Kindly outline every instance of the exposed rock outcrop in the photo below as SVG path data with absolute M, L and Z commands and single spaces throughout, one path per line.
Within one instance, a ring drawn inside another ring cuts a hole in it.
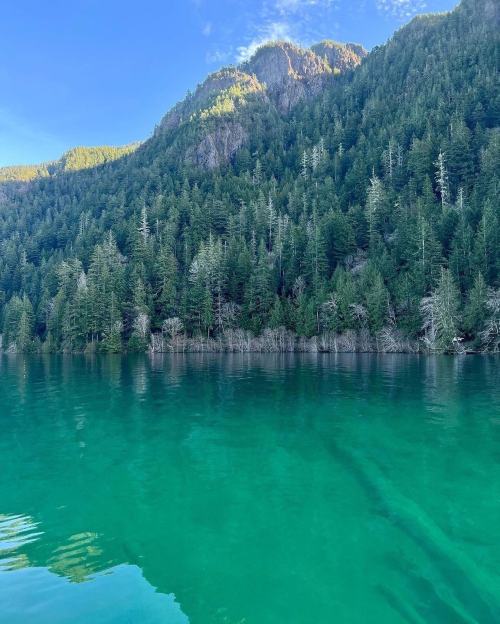
M 324 86 L 325 80 L 335 73 L 343 72 L 358 65 L 366 54 L 365 50 L 357 44 L 342 44 L 331 41 L 325 41 L 310 49 L 304 49 L 290 42 L 278 41 L 262 45 L 250 60 L 237 67 L 224 68 L 212 74 L 191 94 L 182 102 L 177 105 L 165 116 L 160 125 L 160 130 L 168 130 L 176 128 L 192 119 L 194 114 L 212 109 L 216 99 L 222 97 L 236 99 L 242 104 L 247 96 L 256 93 L 266 94 L 271 102 L 275 104 L 281 112 L 287 112 L 302 99 L 316 95 Z
M 245 105 L 256 100 L 259 105 L 275 107 L 279 113 L 286 114 L 300 101 L 318 95 L 333 75 L 356 67 L 367 53 L 361 45 L 350 43 L 343 44 L 330 41 L 324 41 L 307 50 L 289 42 L 277 41 L 265 44 L 258 49 L 251 59 L 236 67 L 226 67 L 212 74 L 181 102 L 172 108 L 163 118 L 156 130 L 157 135 L 168 133 L 171 148 L 175 144 L 176 131 L 186 124 L 200 123 L 193 134 L 192 144 L 182 149 L 181 160 L 206 168 L 214 168 L 228 161 L 247 140 L 253 120 L 252 114 L 245 116 Z M 0 168 L 0 183 L 13 182 L 28 182 L 34 179 L 56 175 L 63 172 L 83 169 L 110 162 L 130 153 L 139 147 L 139 143 L 120 147 L 81 147 L 70 150 L 57 161 L 38 165 Z M 467 2 L 481 1 L 490 8 L 491 0 L 467 0 Z
M 186 155 L 186 162 L 207 169 L 213 169 L 230 160 L 236 152 L 246 141 L 248 137 L 248 133 L 240 122 L 229 120 L 221 120 L 215 129 L 206 133 L 198 144 L 189 149 Z
M 179 126 L 185 121 L 189 121 L 192 115 L 210 106 L 218 96 L 235 88 L 240 87 L 241 92 L 246 94 L 259 91 L 261 87 L 255 78 L 237 68 L 229 68 L 222 69 L 212 74 L 201 84 L 197 88 L 194 93 L 189 95 L 186 99 L 178 104 L 165 116 L 160 125 L 162 129 L 171 129 Z
M 365 50 L 356 44 L 339 44 L 327 40 L 310 49 L 305 49 L 289 42 L 279 41 L 266 44 L 259 48 L 251 59 L 237 67 L 228 67 L 212 74 L 191 94 L 164 117 L 158 129 L 159 133 L 172 132 L 189 123 L 198 123 L 195 140 L 184 152 L 183 161 L 209 169 L 227 162 L 247 140 L 252 122 L 252 113 L 246 114 L 245 108 L 249 102 L 257 102 L 265 106 L 273 106 L 281 114 L 286 114 L 300 101 L 319 94 L 334 74 L 341 73 L 358 65 L 366 54 Z
M 310 78 L 317 75 L 328 73 L 328 65 L 311 50 L 303 49 L 289 42 L 275 42 L 261 46 L 251 59 L 241 66 L 246 73 L 255 74 L 259 81 L 263 83 L 270 89 L 281 86 L 288 79 L 300 80 Z
M 263 84 L 271 98 L 280 111 L 286 113 L 301 100 L 318 94 L 324 84 L 324 79 L 332 73 L 328 63 L 311 50 L 301 48 L 289 42 L 276 42 L 262 46 L 249 61 L 242 66 L 245 71 L 255 75 L 259 82 Z
M 350 43 L 343 44 L 329 40 L 325 40 L 315 45 L 311 48 L 314 53 L 327 62 L 332 71 L 336 73 L 341 73 L 352 69 L 361 63 L 362 59 L 367 55 L 366 51 L 361 45 Z

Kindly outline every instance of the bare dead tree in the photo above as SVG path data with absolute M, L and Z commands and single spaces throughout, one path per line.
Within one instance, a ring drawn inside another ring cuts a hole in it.
M 486 305 L 490 313 L 489 317 L 482 332 L 480 334 L 481 341 L 483 345 L 483 351 L 487 352 L 500 353 L 500 289 L 489 291 Z

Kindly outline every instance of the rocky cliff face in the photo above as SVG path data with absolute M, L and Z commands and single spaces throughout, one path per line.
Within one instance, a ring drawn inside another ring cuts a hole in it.
M 251 114 L 245 116 L 245 106 L 250 102 L 259 102 L 263 105 L 275 107 L 280 114 L 286 114 L 300 101 L 317 95 L 334 75 L 356 67 L 367 53 L 362 47 L 356 44 L 341 44 L 330 41 L 325 41 L 310 49 L 305 49 L 288 42 L 274 42 L 261 46 L 250 60 L 237 67 L 225 68 L 211 75 L 189 96 L 166 115 L 159 126 L 158 133 L 173 131 L 188 123 L 199 123 L 198 141 L 186 150 L 183 160 L 197 166 L 213 168 L 227 162 L 246 141 L 252 122 Z
M 217 98 L 225 94 L 229 97 L 235 97 L 238 93 L 247 95 L 261 91 L 261 86 L 255 78 L 237 68 L 225 68 L 212 74 L 201 84 L 197 88 L 194 93 L 178 104 L 163 118 L 160 127 L 164 129 L 171 129 L 179 127 L 182 123 L 191 120 L 194 115 L 210 108 Z
M 230 160 L 237 150 L 244 145 L 248 137 L 248 133 L 241 123 L 231 120 L 222 120 L 215 129 L 205 134 L 199 143 L 188 150 L 186 154 L 186 161 L 203 168 L 213 169 Z
M 311 50 L 303 49 L 288 42 L 277 42 L 262 46 L 250 60 L 241 67 L 244 71 L 255 76 L 264 87 L 271 99 L 280 111 L 286 113 L 301 100 L 309 96 L 317 95 L 324 83 L 324 79 L 331 74 L 331 69 L 325 59 L 321 58 Z
M 318 95 L 335 74 L 345 72 L 359 65 L 367 53 L 360 45 L 349 43 L 343 44 L 325 40 L 309 49 L 302 48 L 289 42 L 278 41 L 266 44 L 259 48 L 251 59 L 237 67 L 226 67 L 212 74 L 191 94 L 167 113 L 159 125 L 155 135 L 166 138 L 167 148 L 174 153 L 178 147 L 178 131 L 189 128 L 190 138 L 188 145 L 180 150 L 178 157 L 187 163 L 204 168 L 212 169 L 228 162 L 247 141 L 253 123 L 262 106 L 272 107 L 280 114 L 287 114 L 299 101 Z M 0 168 L 0 183 L 25 181 L 57 174 L 66 171 L 84 169 L 115 160 L 135 150 L 138 144 L 119 147 L 76 148 L 63 155 L 59 161 L 31 166 Z M 250 108 L 249 103 L 258 105 Z M 491 0 L 479 0 L 487 3 Z
M 326 40 L 312 47 L 313 52 L 319 57 L 325 60 L 335 73 L 341 73 L 352 69 L 361 63 L 362 60 L 367 54 L 366 50 L 360 45 L 351 43 L 344 44 L 335 42 L 330 40 Z

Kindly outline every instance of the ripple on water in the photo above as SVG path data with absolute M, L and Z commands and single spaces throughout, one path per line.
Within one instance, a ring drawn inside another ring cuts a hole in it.
M 38 529 L 38 524 L 32 520 L 29 516 L 19 515 L 4 515 L 0 514 L 0 571 L 6 571 L 18 569 L 29 565 L 28 559 L 25 553 L 19 552 L 21 548 L 39 539 L 43 532 Z

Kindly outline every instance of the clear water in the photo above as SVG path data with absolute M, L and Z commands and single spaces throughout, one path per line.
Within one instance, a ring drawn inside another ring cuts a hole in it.
M 4 357 L 0 361 L 0 624 L 293 624 L 500 623 L 500 360 L 493 357 L 421 358 L 410 356 L 173 356 L 156 357 Z

